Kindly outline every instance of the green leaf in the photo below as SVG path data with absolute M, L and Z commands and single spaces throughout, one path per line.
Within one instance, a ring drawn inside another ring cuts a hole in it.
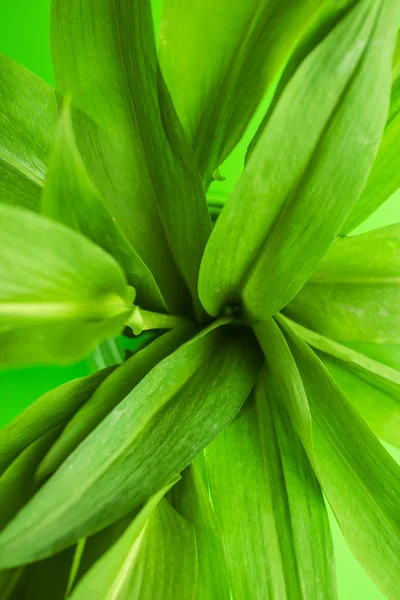
M 134 2 L 99 0 L 95 5 L 87 0 L 76 0 L 66 3 L 62 0 L 52 2 L 51 30 L 52 52 L 56 84 L 62 94 L 71 94 L 74 104 L 91 118 L 78 113 L 74 123 L 77 142 L 90 175 L 103 196 L 111 213 L 140 257 L 153 274 L 168 305 L 173 312 L 178 312 L 188 303 L 178 270 L 185 280 L 197 305 L 197 280 L 200 261 L 211 227 L 200 175 L 161 78 L 156 54 L 149 0 L 139 0 Z
M 357 4 L 303 62 L 284 90 L 234 192 L 218 219 L 206 249 L 200 272 L 199 291 L 204 306 L 210 314 L 217 315 L 225 304 L 242 302 L 247 317 L 253 321 L 265 319 L 285 306 L 305 283 L 335 238 L 363 187 L 379 144 L 388 109 L 391 74 L 391 61 L 397 28 L 398 5 L 394 2 L 366 0 Z
M 388 118 L 382 140 L 370 174 L 364 189 L 341 230 L 341 235 L 346 235 L 355 228 L 380 207 L 400 186 L 400 146 L 399 142 L 400 130 L 400 68 L 399 51 L 400 45 L 398 36 L 397 48 L 392 73 L 393 78 L 392 85 L 391 100 Z
M 287 412 L 281 401 L 273 371 L 265 368 L 260 375 L 254 394 L 233 422 L 206 450 L 207 469 L 212 499 L 222 531 L 232 583 L 232 597 L 239 600 L 243 598 L 300 599 L 335 598 L 334 558 L 328 519 L 320 487 Z
M 0 364 L 14 365 L 18 364 L 63 363 L 71 362 L 83 357 L 103 339 L 118 335 L 132 311 L 132 289 L 127 286 L 123 272 L 113 258 L 81 235 L 48 219 L 21 208 L 2 205 L 0 209 L 0 220 L 2 235 L 0 254 Z
M 59 119 L 55 134 L 52 150 L 50 154 L 45 186 L 42 197 L 42 213 L 82 233 L 113 256 L 123 268 L 129 284 L 134 286 L 137 292 L 137 301 L 142 307 L 165 312 L 167 308 L 156 283 L 151 273 L 137 253 L 127 241 L 110 215 L 98 190 L 91 180 L 84 165 L 76 143 L 72 126 L 69 101 L 65 100 Z
M 400 468 L 374 436 L 313 352 L 283 321 L 282 326 L 303 381 L 312 417 L 312 434 L 318 478 L 349 546 L 356 558 L 386 596 L 393 600 L 397 598 L 400 585 L 400 526 L 398 504 L 400 489 Z M 300 437 L 307 436 L 308 432 L 299 431 Z
M 8 425 L 0 431 L 0 475 L 24 449 L 47 433 L 67 423 L 79 409 L 91 396 L 108 375 L 113 371 L 113 367 L 109 367 L 92 375 L 70 381 L 46 393 L 30 406 Z
M 400 343 L 400 225 L 392 225 L 357 236 L 338 239 L 330 249 L 307 283 L 284 311 L 290 318 L 309 328 L 335 340 L 350 342 Z
M 277 320 L 281 323 L 288 322 L 291 328 L 304 340 L 314 348 L 320 351 L 318 355 L 344 393 L 375 434 L 382 439 L 396 446 L 400 446 L 400 372 L 382 363 L 372 359 L 352 349 L 331 340 L 279 316 Z
M 19 511 L 33 493 L 33 486 L 36 469 L 42 459 L 45 455 L 60 432 L 60 428 L 55 428 L 45 434 L 25 449 L 0 477 L 0 529 Z
M 47 157 L 56 117 L 56 104 L 54 90 L 38 77 L 0 52 L 0 128 L 1 132 L 0 147 L 0 201 L 25 207 L 36 211 L 40 211 L 40 196 L 45 177 Z
M 189 600 L 193 599 L 196 586 L 196 573 L 197 565 L 196 542 L 193 526 L 187 521 L 162 497 L 167 490 L 164 489 L 150 499 L 115 545 L 93 566 L 70 596 L 71 600 L 85 600 L 90 597 L 100 600 L 152 600 L 156 598 L 167 600 L 174 600 L 178 598 Z
M 84 403 L 71 419 L 39 467 L 37 474 L 37 480 L 45 478 L 55 471 L 71 453 L 96 427 L 133 389 L 158 363 L 173 352 L 182 344 L 187 341 L 193 331 L 193 327 L 175 329 L 163 335 L 133 356 L 111 373 L 94 392 L 88 401 Z
M 207 187 L 213 178 L 213 173 L 228 155 L 242 136 L 257 107 L 264 95 L 271 91 L 282 69 L 302 35 L 321 8 L 321 2 L 317 0 L 288 0 L 283 8 L 280 0 L 249 0 L 242 2 L 192 0 L 189 4 L 186 0 L 164 0 L 159 49 L 161 67 L 176 108 L 189 140 L 193 146 L 200 169 Z
M 229 580 L 223 544 L 213 507 L 199 472 L 193 464 L 182 473 L 182 479 L 170 490 L 169 499 L 176 510 L 193 524 L 197 543 L 198 569 L 196 595 L 192 596 L 194 600 L 203 600 L 207 599 L 220 600 L 230 600 Z
M 159 363 L 141 382 L 78 447 L 0 535 L 0 567 L 4 568 L 46 557 L 107 526 L 131 511 L 185 468 L 202 449 L 209 444 L 233 418 L 250 392 L 260 366 L 260 353 L 250 332 L 234 327 L 218 327 L 218 322 Z
M 400 344 L 388 344 L 366 343 L 358 343 L 346 342 L 345 345 L 352 349 L 361 353 L 398 371 L 400 371 Z

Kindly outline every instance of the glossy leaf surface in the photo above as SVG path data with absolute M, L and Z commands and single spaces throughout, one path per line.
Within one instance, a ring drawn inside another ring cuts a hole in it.
M 25 207 L 36 211 L 40 211 L 40 195 L 43 187 L 48 153 L 56 116 L 56 104 L 54 90 L 38 77 L 0 52 L 0 128 L 1 132 L 0 145 L 0 201 Z
M 258 380 L 254 395 L 246 404 L 231 425 L 206 449 L 206 457 L 211 496 L 222 531 L 232 583 L 232 594 L 234 599 L 248 598 L 293 599 L 335 598 L 334 559 L 327 515 L 321 490 L 299 439 L 275 386 L 273 373 L 265 367 Z
M 76 143 L 72 126 L 69 100 L 66 100 L 60 115 L 49 160 L 46 182 L 42 199 L 42 213 L 82 233 L 113 256 L 124 270 L 128 283 L 134 286 L 137 292 L 137 301 L 142 307 L 165 312 L 167 308 L 152 274 L 121 232 L 117 225 L 108 212 L 100 193 L 89 177 Z
M 197 306 L 197 278 L 200 261 L 211 227 L 200 176 L 161 79 L 155 49 L 150 3 L 146 0 L 138 0 L 134 2 L 101 0 L 95 4 L 86 0 L 76 0 L 66 3 L 62 0 L 52 2 L 51 30 L 53 62 L 57 86 L 62 93 L 71 95 L 76 106 L 89 116 L 77 115 L 75 128 L 78 144 L 90 173 L 126 237 L 153 274 L 168 305 L 174 312 L 185 306 L 185 293 L 175 263 L 190 289 Z
M 400 343 L 400 225 L 392 225 L 360 235 L 337 239 L 307 283 L 284 311 L 289 317 L 303 325 L 335 340 L 353 342 Z
M 2 568 L 43 558 L 105 527 L 131 511 L 181 471 L 233 418 L 249 394 L 260 366 L 260 353 L 249 332 L 214 325 L 211 331 L 202 333 L 162 361 L 102 422 L 67 459 L 58 470 L 0 535 L 0 564 Z
M 219 217 L 206 249 L 200 273 L 199 287 L 201 299 L 207 311 L 213 315 L 219 314 L 225 304 L 241 302 L 249 319 L 255 322 L 269 317 L 289 302 L 305 283 L 333 241 L 363 188 L 378 146 L 387 115 L 391 78 L 391 61 L 397 29 L 397 3 L 368 1 L 358 3 L 339 23 L 325 39 L 303 62 L 284 90 L 233 194 Z
M 0 364 L 15 364 L 65 363 L 75 361 L 89 353 L 101 339 L 118 335 L 132 310 L 133 290 L 127 286 L 122 270 L 112 257 L 81 235 L 59 224 L 24 209 L 4 205 L 0 207 L 0 224 L 2 231 L 2 241 L 0 251 Z

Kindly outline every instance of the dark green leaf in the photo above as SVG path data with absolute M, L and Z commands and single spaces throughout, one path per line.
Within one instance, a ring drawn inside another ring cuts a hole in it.
M 107 368 L 92 375 L 70 381 L 46 393 L 30 406 L 8 425 L 0 431 L 0 475 L 24 449 L 47 433 L 61 425 L 65 425 L 79 409 L 92 395 L 105 378 L 112 372 L 113 368 Z
M 78 114 L 74 124 L 78 144 L 90 175 L 103 195 L 111 213 L 140 257 L 153 274 L 168 305 L 174 313 L 185 307 L 186 298 L 178 270 L 185 280 L 197 305 L 197 280 L 200 261 L 211 227 L 200 176 L 161 78 L 157 61 L 149 0 L 138 0 L 134 2 L 101 0 L 94 4 L 86 0 L 56 0 L 52 3 L 51 32 L 53 61 L 57 86 L 63 94 L 71 94 L 74 104 L 91 118 Z
M 166 312 L 167 308 L 154 279 L 151 273 L 139 256 L 125 238 L 108 212 L 100 193 L 89 177 L 77 147 L 72 127 L 69 102 L 66 101 L 60 115 L 49 160 L 46 182 L 42 199 L 42 213 L 81 232 L 112 255 L 123 268 L 129 284 L 133 285 L 137 292 L 137 300 L 141 307 Z
M 274 373 L 265 367 L 260 377 L 254 394 L 233 422 L 206 450 L 207 469 L 212 499 L 221 526 L 232 583 L 232 595 L 234 599 L 250 598 L 291 599 L 331 599 L 336 598 L 333 549 L 328 519 L 320 487 L 287 412 L 281 401 Z
M 192 600 L 196 587 L 196 574 L 197 564 L 196 539 L 193 526 L 187 521 L 162 497 L 167 490 L 165 488 L 150 499 L 115 545 L 92 567 L 71 595 L 71 600 L 85 600 L 92 597 L 98 600 L 175 600 L 180 597 L 184 600 Z
M 230 152 L 242 136 L 262 97 L 272 89 L 282 69 L 302 35 L 321 8 L 321 0 L 288 0 L 283 7 L 279 0 L 248 0 L 244 2 L 201 0 L 164 0 L 160 40 L 160 63 L 179 116 L 196 155 L 201 172 L 207 185 L 213 180 L 213 173 Z
M 102 339 L 118 335 L 132 311 L 133 289 L 127 286 L 122 270 L 112 257 L 81 235 L 60 224 L 21 208 L 0 205 L 0 223 L 2 234 L 0 254 L 0 364 L 18 364 L 63 363 L 75 361 L 89 353 Z
M 260 366 L 259 350 L 250 332 L 234 327 L 217 327 L 218 323 L 189 342 L 161 362 L 141 382 L 78 447 L 0 535 L 0 565 L 4 568 L 46 557 L 105 527 L 131 511 L 180 472 L 233 418 L 250 392 Z
M 201 477 L 195 466 L 191 465 L 182 474 L 182 478 L 172 489 L 169 495 L 173 506 L 190 522 L 194 525 L 197 543 L 198 569 L 196 594 L 192 596 L 194 600 L 230 600 L 229 580 L 223 544 L 213 507 Z
M 289 317 L 307 327 L 335 340 L 353 342 L 400 343 L 400 225 L 392 225 L 357 236 L 338 239 L 330 249 L 307 283 L 284 311 Z
M 350 549 L 369 575 L 388 598 L 396 600 L 400 586 L 400 523 L 398 505 L 400 490 L 400 469 L 355 411 L 320 361 L 306 343 L 296 336 L 286 323 L 281 323 L 303 381 L 312 417 L 312 434 L 317 472 L 322 488 L 331 506 Z M 308 431 L 299 431 L 299 436 L 308 438 Z
M 0 145 L 0 201 L 25 207 L 36 211 L 40 211 L 40 196 L 44 181 L 48 151 L 56 117 L 56 104 L 54 90 L 38 77 L 0 52 L 0 128 L 1 132 Z
M 290 301 L 305 283 L 335 238 L 363 187 L 379 144 L 388 109 L 391 77 L 391 59 L 397 30 L 398 6 L 395 2 L 367 0 L 357 4 L 303 62 L 284 90 L 247 164 L 244 174 L 218 220 L 206 249 L 200 273 L 199 288 L 201 299 L 207 311 L 213 315 L 219 314 L 224 304 L 241 301 L 249 319 L 257 321 L 274 314 Z
M 134 355 L 107 377 L 100 386 L 96 389 L 91 397 L 76 413 L 69 422 L 60 436 L 40 466 L 37 475 L 38 480 L 49 476 L 89 434 L 132 390 L 158 363 L 175 350 L 188 339 L 193 332 L 193 327 L 175 329 L 163 335 L 148 346 Z

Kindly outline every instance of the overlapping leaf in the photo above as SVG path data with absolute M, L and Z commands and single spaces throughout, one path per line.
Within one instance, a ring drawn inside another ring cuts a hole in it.
M 165 493 L 165 488 L 150 499 L 118 541 L 88 572 L 71 595 L 71 600 L 81 600 L 93 597 L 99 600 L 151 600 L 155 598 L 174 600 L 179 597 L 183 600 L 192 600 L 196 587 L 197 563 L 196 540 L 193 526 L 186 520 L 162 497 Z
M 234 599 L 250 598 L 293 599 L 335 598 L 334 560 L 328 520 L 321 490 L 284 405 L 282 404 L 279 391 L 274 382 L 274 373 L 265 367 L 257 384 L 254 396 L 244 407 L 232 424 L 206 449 L 206 461 L 212 499 L 222 530 L 232 584 L 232 595 Z
M 309 280 L 292 302 L 285 309 L 285 314 L 305 326 L 335 340 L 353 342 L 400 343 L 400 225 L 392 225 L 360 235 L 338 239 L 328 252 Z
M 250 392 L 260 366 L 259 351 L 250 333 L 241 328 L 219 327 L 214 325 L 161 362 L 142 381 L 78 447 L 0 535 L 0 566 L 4 568 L 46 557 L 105 527 L 134 509 L 181 471 L 233 418 Z
M 298 370 L 307 396 L 298 394 L 296 386 L 292 386 L 291 393 L 297 402 L 308 401 L 312 419 L 311 433 L 314 450 L 313 460 L 321 486 L 332 508 L 347 542 L 359 562 L 388 598 L 394 599 L 398 596 L 400 565 L 400 524 L 398 508 L 398 500 L 400 489 L 400 469 L 360 418 L 322 364 L 306 343 L 296 336 L 286 323 L 281 322 Z M 260 324 L 257 328 L 258 337 L 267 356 L 269 356 L 267 330 Z M 309 447 L 310 429 L 297 429 L 305 447 Z M 280 372 L 280 378 L 286 378 L 286 390 L 290 392 L 286 372 Z M 281 400 L 290 404 L 294 401 L 281 396 Z
M 160 37 L 160 59 L 162 70 L 179 116 L 196 155 L 201 172 L 207 185 L 211 182 L 213 173 L 230 152 L 242 136 L 262 97 L 270 91 L 300 38 L 324 3 L 316 0 L 288 1 L 284 6 L 277 0 L 250 0 L 243 2 L 193 0 L 189 3 L 184 0 L 165 0 L 163 10 Z
M 2 231 L 2 240 L 0 251 L 0 364 L 13 364 L 64 363 L 80 359 L 97 345 L 102 339 L 118 335 L 132 311 L 133 290 L 127 286 L 122 270 L 112 257 L 81 235 L 48 219 L 21 208 L 2 205 L 0 209 L 0 223 Z
M 57 86 L 62 93 L 72 95 L 73 103 L 91 118 L 78 114 L 74 124 L 77 141 L 90 174 L 128 240 L 153 274 L 169 307 L 174 311 L 185 308 L 185 294 L 174 261 L 190 289 L 198 309 L 197 276 L 202 253 L 210 231 L 210 222 L 200 176 L 159 73 L 151 19 L 150 2 L 145 0 L 131 2 L 102 0 L 94 4 L 88 0 L 76 0 L 66 3 L 62 0 L 52 2 L 51 32 L 53 61 Z
M 0 145 L 0 201 L 25 207 L 36 211 L 40 211 L 40 196 L 43 186 L 46 169 L 46 162 L 56 117 L 56 101 L 53 89 L 38 77 L 5 55 L 0 53 L 0 128 L 1 132 Z
M 206 249 L 200 273 L 199 289 L 202 302 L 211 315 L 219 314 L 224 305 L 241 301 L 249 318 L 256 321 L 272 315 L 288 303 L 304 284 L 333 241 L 362 190 L 378 147 L 388 110 L 391 76 L 391 61 L 397 28 L 398 3 L 367 0 L 357 4 L 339 23 L 325 39 L 303 62 L 284 90 L 233 194 L 219 217 Z
M 156 283 L 150 271 L 123 235 L 117 225 L 108 212 L 100 193 L 89 177 L 76 144 L 71 121 L 70 106 L 67 99 L 61 112 L 55 134 L 46 177 L 46 182 L 42 199 L 42 213 L 79 231 L 114 256 L 124 270 L 128 283 L 134 286 L 137 292 L 137 301 L 144 308 L 166 312 L 166 306 Z

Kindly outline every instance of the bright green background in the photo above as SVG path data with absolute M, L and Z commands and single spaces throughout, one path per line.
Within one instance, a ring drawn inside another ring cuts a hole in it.
M 50 83 L 54 83 L 51 66 L 48 29 L 50 0 L 0 0 L 0 50 L 20 62 Z M 43 393 L 65 381 L 84 374 L 91 368 L 89 361 L 69 367 L 33 368 L 0 372 L 0 388 L 2 392 L 2 403 L 0 409 L 0 427 L 7 423 L 26 406 Z M 339 593 L 340 600 L 379 600 L 384 598 L 355 561 L 345 544 L 337 525 L 333 523 L 333 530 L 336 549 Z M 247 142 L 251 137 L 251 131 L 244 142 L 233 154 L 221 169 L 222 174 L 227 178 L 224 183 L 215 182 L 212 187 L 212 194 L 216 196 L 225 196 L 240 174 L 243 162 L 243 152 Z M 396 194 L 371 218 L 359 228 L 359 232 L 400 221 L 400 194 Z M 160 0 L 155 0 L 156 9 L 159 14 Z M 400 460 L 400 452 L 394 455 Z

